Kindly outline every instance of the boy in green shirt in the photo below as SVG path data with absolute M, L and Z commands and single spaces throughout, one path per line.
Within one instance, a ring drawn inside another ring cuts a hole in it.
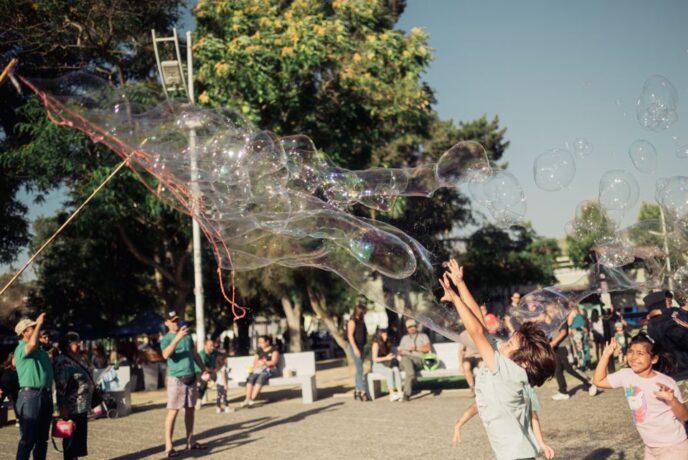
M 20 440 L 17 451 L 17 460 L 28 460 L 33 450 L 33 460 L 42 460 L 46 458 L 48 438 L 53 411 L 52 391 L 53 379 L 53 368 L 47 353 L 39 344 L 40 331 L 45 319 L 45 313 L 41 313 L 35 321 L 25 318 L 19 321 L 14 330 L 20 338 L 19 342 L 15 350 L 14 355 L 20 388 L 16 406 L 20 424 Z

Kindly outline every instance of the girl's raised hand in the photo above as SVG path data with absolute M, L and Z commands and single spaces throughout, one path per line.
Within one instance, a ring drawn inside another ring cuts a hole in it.
M 459 265 L 455 259 L 451 258 L 447 265 L 449 270 L 448 271 L 451 281 L 457 286 L 463 282 L 463 267 Z
M 442 302 L 447 302 L 452 303 L 452 297 L 453 291 L 450 285 L 449 279 L 449 275 L 446 271 L 440 279 L 439 278 L 439 282 L 445 292 L 440 300 Z
M 603 351 L 603 356 L 607 357 L 611 357 L 613 354 L 617 346 L 617 342 L 615 337 L 612 337 L 611 339 L 606 345 Z
M 658 388 L 659 386 L 659 391 L 654 392 L 655 396 L 666 403 L 670 404 L 674 400 L 675 396 L 673 389 L 661 383 L 657 383 Z

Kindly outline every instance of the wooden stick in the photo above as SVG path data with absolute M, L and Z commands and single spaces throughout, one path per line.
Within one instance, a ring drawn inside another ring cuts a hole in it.
M 15 57 L 9 63 L 4 69 L 0 75 L 0 86 L 4 81 L 5 79 L 16 65 L 18 61 Z
M 115 170 L 99 185 L 83 203 L 79 206 L 50 238 L 44 242 L 42 246 L 38 249 L 26 263 L 0 291 L 0 297 L 28 267 L 40 253 L 44 250 L 75 217 L 106 184 L 125 166 L 129 163 L 129 157 L 119 164 Z

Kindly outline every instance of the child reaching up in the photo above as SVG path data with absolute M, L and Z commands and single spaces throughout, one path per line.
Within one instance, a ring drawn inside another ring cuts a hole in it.
M 608 375 L 607 366 L 618 345 L 614 337 L 605 347 L 594 374 L 594 384 L 602 389 L 623 388 L 637 429 L 645 445 L 645 459 L 668 460 L 688 460 L 688 441 L 683 424 L 688 420 L 688 409 L 683 403 L 682 398 L 675 381 L 659 371 L 671 372 L 669 363 L 661 354 L 653 339 L 644 333 L 640 333 L 631 340 L 626 356 L 629 367 Z
M 463 270 L 453 258 L 448 265 L 449 271 L 444 273 L 440 283 L 444 290 L 443 300 L 453 303 L 484 362 L 476 372 L 475 385 L 477 410 L 483 422 L 491 445 L 498 460 L 510 460 L 536 457 L 540 449 L 531 420 L 531 401 L 528 396 L 526 385 L 539 386 L 555 374 L 555 356 L 544 333 L 533 323 L 526 323 L 507 340 L 497 347 L 494 338 L 490 340 L 479 308 L 463 279 Z
M 525 386 L 531 406 L 531 423 L 535 437 L 542 449 L 545 458 L 549 460 L 554 458 L 554 451 L 550 446 L 545 443 L 537 413 L 541 410 L 541 406 L 535 390 L 529 385 Z M 452 442 L 452 447 L 456 447 L 457 443 L 461 442 L 461 428 L 472 418 L 478 413 L 477 406 L 475 402 L 467 408 L 462 417 L 456 423 L 454 429 L 454 434 Z

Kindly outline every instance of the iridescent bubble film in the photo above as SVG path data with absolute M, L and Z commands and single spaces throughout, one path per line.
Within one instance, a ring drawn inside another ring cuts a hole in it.
M 533 165 L 533 174 L 536 185 L 543 190 L 548 191 L 558 191 L 563 189 L 569 185 L 573 179 L 576 171 L 575 160 L 568 150 L 558 148 L 549 150 L 543 153 L 536 158 Z
M 636 104 L 636 117 L 641 126 L 651 131 L 658 132 L 666 130 L 678 120 L 677 106 L 678 108 L 678 93 L 672 83 L 666 77 L 659 75 L 653 75 L 645 81 L 640 95 Z
M 656 171 L 658 160 L 657 152 L 653 144 L 646 140 L 637 140 L 631 144 L 628 150 L 628 154 L 635 167 L 640 173 L 651 174 Z

